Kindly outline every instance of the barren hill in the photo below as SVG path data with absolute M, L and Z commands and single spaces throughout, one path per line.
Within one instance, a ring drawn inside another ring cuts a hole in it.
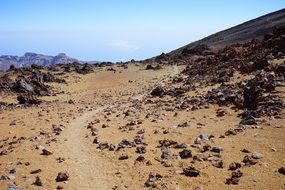
M 192 49 L 202 45 L 205 45 L 212 49 L 224 47 L 231 44 L 236 43 L 242 43 L 246 42 L 255 38 L 258 39 L 262 38 L 266 34 L 271 32 L 276 27 L 285 26 L 285 9 L 280 10 L 257 18 L 238 25 L 223 31 L 219 32 L 197 41 L 189 44 L 185 46 L 171 52 L 170 55 L 179 54 L 186 49 Z

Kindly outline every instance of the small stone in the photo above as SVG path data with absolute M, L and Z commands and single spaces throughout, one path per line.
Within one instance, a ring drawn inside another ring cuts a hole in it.
M 68 103 L 71 104 L 75 104 L 75 101 L 71 99 L 69 99 Z
M 188 167 L 183 169 L 183 174 L 190 177 L 196 177 L 200 175 L 200 172 L 193 167 L 191 166 Z
M 19 187 L 14 184 L 10 184 L 9 183 L 8 188 L 7 190 L 23 190 L 23 188 Z
M 145 181 L 145 186 L 147 187 L 151 187 L 155 188 L 157 186 L 156 181 L 161 178 L 163 177 L 159 174 L 155 172 L 151 172 L 149 175 L 149 176 L 146 182 Z
M 229 170 L 236 170 L 241 167 L 241 164 L 239 163 L 234 162 L 229 165 Z
M 64 189 L 63 186 L 59 185 L 58 185 L 56 189 Z
M 242 172 L 238 171 L 236 172 L 232 172 L 231 177 L 231 178 L 226 179 L 226 180 L 225 184 L 232 185 L 230 184 L 235 185 L 237 185 L 239 183 L 240 177 L 244 174 Z
M 136 148 L 136 152 L 140 154 L 145 154 L 146 152 L 146 147 L 144 146 L 140 146 Z
M 249 166 L 254 165 L 258 162 L 251 157 L 252 156 L 247 155 L 245 156 L 244 157 L 244 158 L 242 162 L 246 165 L 244 166 Z
M 164 146 L 161 148 L 162 153 L 161 158 L 164 159 L 168 159 L 173 157 L 173 154 L 170 150 L 170 149 Z
M 285 167 L 282 167 L 278 169 L 278 172 L 281 174 L 285 175 Z
M 35 182 L 32 184 L 38 186 L 43 186 L 43 184 L 39 176 L 37 176 Z
M 163 96 L 164 95 L 166 91 L 163 87 L 158 86 L 156 87 L 152 90 L 150 94 L 153 96 Z
M 64 172 L 59 172 L 56 178 L 56 182 L 60 182 L 67 181 L 69 178 L 69 176 L 67 172 L 63 171 Z
M 122 154 L 121 156 L 120 154 L 119 160 L 126 160 L 130 157 L 126 154 Z
M 215 160 L 211 161 L 212 165 L 217 168 L 223 168 L 224 166 L 224 164 L 222 160 Z
M 146 160 L 144 156 L 140 155 L 140 157 L 139 155 L 135 161 L 136 162 L 142 162 Z
M 264 155 L 258 152 L 253 152 L 252 154 L 252 158 L 256 159 L 260 159 L 264 157 Z
M 197 144 L 201 144 L 201 142 L 205 141 L 209 141 L 209 136 L 206 134 L 201 134 L 195 139 L 194 143 Z
M 244 148 L 244 149 L 241 150 L 241 152 L 246 153 L 250 153 L 250 151 Z
M 12 120 L 14 121 L 11 121 L 9 125 L 11 126 L 15 126 L 16 124 L 16 120 Z
M 220 153 L 224 150 L 223 149 L 222 147 L 213 147 L 211 150 L 211 152 Z
M 103 128 L 107 128 L 110 127 L 106 124 L 103 124 L 102 127 Z
M 43 170 L 40 169 L 36 169 L 38 170 L 34 170 L 29 173 L 31 174 L 36 174 L 41 172 Z
M 42 150 L 42 155 L 48 156 L 53 154 L 54 153 L 49 150 L 45 148 Z
M 192 157 L 192 153 L 191 150 L 184 149 L 183 151 L 179 152 L 179 156 L 183 159 L 191 158 Z

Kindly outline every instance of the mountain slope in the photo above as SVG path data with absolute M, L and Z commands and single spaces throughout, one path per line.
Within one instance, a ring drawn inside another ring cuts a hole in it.
M 214 49 L 224 47 L 233 43 L 241 43 L 249 41 L 255 38 L 262 38 L 266 34 L 272 31 L 276 27 L 285 26 L 285 9 L 281 10 L 277 11 L 257 18 L 243 23 L 223 31 L 219 32 L 197 41 L 189 44 L 174 51 L 170 52 L 170 55 L 175 55 L 179 54 L 188 49 L 194 49 L 202 45 L 207 45 L 209 48 Z

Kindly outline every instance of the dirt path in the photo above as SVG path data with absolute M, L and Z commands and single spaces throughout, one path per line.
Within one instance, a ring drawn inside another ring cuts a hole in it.
M 64 158 L 66 158 L 65 164 L 66 164 L 71 177 L 68 183 L 69 189 L 111 189 L 114 181 L 112 178 L 114 172 L 112 164 L 108 163 L 104 158 L 100 157 L 96 150 L 94 145 L 86 137 L 87 132 L 86 127 L 89 121 L 98 113 L 104 108 L 102 106 L 94 111 L 90 111 L 85 113 L 71 122 L 71 123 L 65 130 L 62 134 L 63 143 L 60 145 L 59 149 Z

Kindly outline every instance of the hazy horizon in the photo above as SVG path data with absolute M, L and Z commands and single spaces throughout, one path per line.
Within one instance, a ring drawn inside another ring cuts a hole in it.
M 95 1 L 87 0 L 83 1 L 67 0 L 55 1 L 57 0 L 43 1 L 30 0 L 28 1 L 12 0 L 0 3 L 1 26 L 0 33 L 1 46 L 0 47 L 0 55 L 16 55 L 21 56 L 26 52 L 33 52 L 48 55 L 56 55 L 59 53 L 65 53 L 71 57 L 86 61 L 124 61 L 132 59 L 136 60 L 149 58 L 164 52 L 168 52 L 212 34 L 266 14 L 282 9 L 284 2 L 281 0 L 271 1 L 261 0 L 231 2 L 223 0 L 216 2 L 208 0 L 196 2 L 183 0 L 177 1 L 165 0 L 149 1 L 151 0 L 137 1 L 126 0 L 118 1 L 113 0 L 99 1 Z

